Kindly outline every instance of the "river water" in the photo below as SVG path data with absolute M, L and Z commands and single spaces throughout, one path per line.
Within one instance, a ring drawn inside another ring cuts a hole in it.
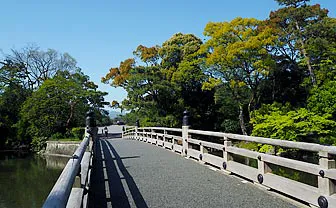
M 69 158 L 56 156 L 42 156 L 22 154 L 10 154 L 0 153 L 0 208 L 33 208 L 41 207 L 53 186 L 54 185 L 67 162 Z

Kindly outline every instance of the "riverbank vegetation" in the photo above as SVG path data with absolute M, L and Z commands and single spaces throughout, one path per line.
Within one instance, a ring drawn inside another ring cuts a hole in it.
M 114 106 L 130 112 L 122 118 L 130 125 L 139 119 L 142 126 L 154 126 L 181 127 L 182 112 L 186 109 L 190 112 L 192 128 L 227 132 L 267 137 L 295 141 L 312 142 L 332 145 L 336 144 L 336 47 L 336 19 L 328 16 L 328 10 L 317 4 L 312 6 L 308 0 L 276 0 L 281 8 L 271 12 L 268 18 L 264 20 L 238 17 L 230 21 L 220 22 L 209 22 L 204 29 L 205 41 L 192 34 L 177 33 L 160 45 L 152 46 L 139 45 L 135 50 L 132 57 L 121 62 L 119 66 L 111 68 L 101 81 L 114 87 L 123 87 L 128 93 L 127 97 L 122 103 L 112 102 Z
M 0 61 L 0 150 L 5 149 L 18 149 L 23 146 L 37 151 L 43 147 L 45 141 L 49 139 L 74 138 L 82 138 L 83 132 L 83 128 L 78 127 L 85 127 L 85 119 L 86 113 L 89 109 L 94 110 L 98 121 L 108 116 L 108 113 L 101 108 L 108 103 L 104 102 L 104 96 L 108 93 L 97 90 L 98 86 L 91 81 L 88 76 L 84 74 L 78 66 L 76 60 L 67 53 L 60 53 L 52 49 L 44 51 L 35 46 L 30 45 L 20 50 L 13 50 Z

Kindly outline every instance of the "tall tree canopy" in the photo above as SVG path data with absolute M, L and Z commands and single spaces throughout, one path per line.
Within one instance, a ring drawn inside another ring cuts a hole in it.
M 56 132 L 65 132 L 73 127 L 80 126 L 84 126 L 85 118 L 85 114 L 92 106 L 97 109 L 107 103 L 102 102 L 103 96 L 107 94 L 96 90 L 97 86 L 89 81 L 88 77 L 79 71 L 73 74 L 66 71 L 64 72 L 59 72 L 54 78 L 46 80 L 37 91 L 33 92 L 31 96 L 24 102 L 21 112 L 22 122 L 28 124 L 28 132 L 30 137 L 49 137 Z
M 104 96 L 108 93 L 102 92 L 97 90 L 98 86 L 89 80 L 88 76 L 84 75 L 76 65 L 76 60 L 66 53 L 60 53 L 55 50 L 51 49 L 44 51 L 35 46 L 29 46 L 19 50 L 13 50 L 0 61 L 0 128 L 3 133 L 0 137 L 0 149 L 5 148 L 10 148 L 21 143 L 26 144 L 34 144 L 41 148 L 41 142 L 55 134 L 69 133 L 73 127 L 84 126 L 85 116 L 86 111 L 90 108 L 96 111 L 97 118 L 107 117 L 102 108 L 108 103 L 104 102 Z
M 319 4 L 313 5 L 308 5 L 309 0 L 276 0 L 279 4 L 285 6 L 278 10 L 270 13 L 269 23 L 273 26 L 275 34 L 279 35 L 279 43 L 275 52 L 282 55 L 286 59 L 290 60 L 293 65 L 297 64 L 297 60 L 300 60 L 299 64 L 302 64 L 307 74 L 310 78 L 311 84 L 316 85 L 316 79 L 314 63 L 318 62 L 320 60 L 316 60 L 318 53 L 316 50 L 317 44 L 325 42 L 329 38 L 334 39 L 335 36 L 331 34 L 324 38 L 325 34 L 320 34 L 320 30 L 315 30 L 318 28 L 324 30 L 330 31 L 329 26 L 325 25 L 326 17 L 327 19 L 328 10 L 321 8 Z
M 30 45 L 20 50 L 12 49 L 11 54 L 5 56 L 5 60 L 1 61 L 2 66 L 0 73 L 0 78 L 1 82 L 6 83 L 14 80 L 21 83 L 25 88 L 32 90 L 40 86 L 43 82 L 49 78 L 53 77 L 58 71 L 63 70 L 74 72 L 77 68 L 76 64 L 77 64 L 76 60 L 67 53 L 60 53 L 55 50 L 51 49 L 44 51 L 33 45 Z
M 218 79 L 229 86 L 233 96 L 239 106 L 239 117 L 241 129 L 243 134 L 247 134 L 246 124 L 244 117 L 244 105 L 248 105 L 248 114 L 253 109 L 258 100 L 258 93 L 260 82 L 267 77 L 274 65 L 274 61 L 268 50 L 269 47 L 275 43 L 276 36 L 272 35 L 272 31 L 270 27 L 263 25 L 261 21 L 251 18 L 237 18 L 230 22 L 214 23 L 208 23 L 205 29 L 204 35 L 211 37 L 203 46 L 204 50 L 208 52 L 206 59 L 205 58 L 209 74 Z M 244 91 L 250 91 L 250 93 L 244 93 Z
M 279 10 L 271 11 L 268 19 L 262 20 L 238 17 L 230 21 L 218 22 L 209 22 L 204 28 L 205 42 L 192 34 L 177 33 L 160 45 L 150 47 L 139 45 L 134 52 L 133 57 L 122 62 L 119 67 L 111 68 L 102 81 L 116 87 L 123 87 L 128 92 L 128 96 L 121 104 L 113 105 L 131 111 L 124 118 L 133 123 L 137 117 L 142 121 L 142 125 L 150 125 L 179 126 L 182 112 L 186 107 L 191 113 L 193 128 L 216 130 L 299 141 L 304 141 L 336 144 L 334 127 L 335 123 L 335 99 L 333 95 L 336 75 L 336 19 L 328 16 L 328 10 L 323 8 L 319 4 L 310 5 L 308 0 L 276 0 L 280 6 Z
M 206 91 L 202 91 L 202 83 L 208 78 L 201 70 L 201 55 L 197 53 L 202 44 L 202 40 L 191 34 L 187 34 L 177 33 L 160 46 L 147 47 L 142 45 L 138 46 L 134 52 L 135 57 L 121 62 L 119 67 L 111 68 L 108 74 L 102 78 L 102 82 L 111 84 L 113 86 L 120 86 L 126 89 L 128 96 L 122 103 L 122 108 L 133 111 L 139 117 L 143 118 L 142 122 L 149 124 L 175 126 L 181 123 L 180 118 L 182 113 L 185 108 L 193 112 L 195 124 L 201 126 L 201 118 L 205 119 L 210 118 L 213 113 L 211 106 L 213 102 L 213 92 Z

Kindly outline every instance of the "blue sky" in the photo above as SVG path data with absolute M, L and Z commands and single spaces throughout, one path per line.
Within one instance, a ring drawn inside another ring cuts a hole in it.
M 189 0 L 172 0 L 161 2 L 157 0 L 99 0 L 95 1 L 77 0 L 21 0 L 1 0 L 0 25 L 0 48 L 5 54 L 10 52 L 11 48 L 19 49 L 30 43 L 35 43 L 43 49 L 51 48 L 61 52 L 67 52 L 77 60 L 78 66 L 98 84 L 101 90 L 109 92 L 106 101 L 116 100 L 120 101 L 126 97 L 126 91 L 100 83 L 100 78 L 108 72 L 109 68 L 118 66 L 121 61 L 132 56 L 132 52 L 140 44 L 148 46 L 159 45 L 177 32 L 192 33 L 202 38 L 203 29 L 208 22 L 230 21 L 236 17 L 252 17 L 260 19 L 264 19 L 268 17 L 270 11 L 278 8 L 277 3 L 272 0 L 209 0 L 205 1 Z M 311 3 L 319 3 L 330 11 L 329 16 L 336 17 L 336 0 L 321 0 L 319 1 L 311 1 Z

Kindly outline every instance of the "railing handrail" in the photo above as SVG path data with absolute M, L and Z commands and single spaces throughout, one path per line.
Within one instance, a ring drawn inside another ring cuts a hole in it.
M 135 128 L 130 128 L 132 129 L 126 129 L 124 132 L 124 133 L 127 132 L 135 131 Z
M 48 196 L 46 200 L 43 205 L 43 208 L 60 207 L 66 207 L 75 179 L 79 171 L 80 166 L 82 159 L 90 140 L 90 135 L 85 130 L 85 135 L 83 140 L 78 147 L 71 158 L 69 160 L 58 179 Z
M 135 127 L 136 126 L 132 126 L 124 125 L 124 126 L 126 130 L 130 129 L 134 129 Z
M 235 134 L 221 132 L 197 130 L 191 129 L 190 129 L 189 128 L 188 133 L 192 134 L 196 134 L 200 135 L 209 136 L 232 139 L 232 140 L 236 140 L 254 142 L 265 144 L 290 148 L 304 150 L 314 152 L 325 152 L 331 154 L 335 154 L 336 156 L 336 146 L 330 146 L 313 143 L 301 142 L 299 142 L 284 140 L 270 138 L 251 136 Z M 141 127 L 143 128 L 138 128 L 138 130 L 162 130 L 178 132 L 182 132 L 182 129 L 175 128 L 157 127 Z M 134 131 L 136 129 L 131 129 L 124 132 L 127 133 L 130 131 Z
M 221 137 L 226 137 L 230 139 L 237 140 L 245 141 L 254 142 L 265 144 L 290 148 L 304 150 L 315 152 L 325 152 L 331 154 L 336 154 L 336 146 L 328 146 L 314 143 L 298 142 L 276 139 L 260 137 L 243 135 L 219 132 L 206 131 L 198 130 L 193 130 L 191 129 L 187 131 L 192 134 L 196 134 L 208 136 Z
M 140 127 L 142 128 L 138 128 L 138 130 L 149 130 L 147 129 L 156 130 L 163 130 L 177 132 L 182 132 L 182 129 L 176 128 L 159 127 L 158 127 Z

